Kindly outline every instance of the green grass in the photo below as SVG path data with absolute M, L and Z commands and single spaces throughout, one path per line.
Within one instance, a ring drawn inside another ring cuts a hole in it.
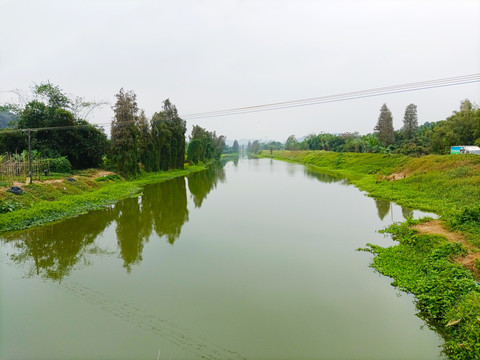
M 397 287 L 406 292 L 415 294 L 417 301 L 417 306 L 420 310 L 423 317 L 435 326 L 445 339 L 444 352 L 452 359 L 480 359 L 480 288 L 477 284 L 471 272 L 460 265 L 452 261 L 452 257 L 465 255 L 467 251 L 461 244 L 448 242 L 442 236 L 428 235 L 421 235 L 411 228 L 411 225 L 419 222 L 410 220 L 402 224 L 394 224 L 384 231 L 391 234 L 400 244 L 386 248 L 374 245 L 368 244 L 369 248 L 363 249 L 371 252 L 375 255 L 372 265 L 379 272 L 394 279 L 392 285 Z
M 473 245 L 480 247 L 480 217 L 475 221 L 459 226 L 457 220 L 465 210 L 469 208 L 480 209 L 480 156 L 467 154 L 461 155 L 430 155 L 418 158 L 414 158 L 402 155 L 379 154 L 339 153 L 321 151 L 274 151 L 273 158 L 309 165 L 321 172 L 343 177 L 360 189 L 365 191 L 371 196 L 393 201 L 403 206 L 436 213 L 453 229 L 462 231 Z M 407 177 L 390 182 L 387 177 L 393 174 L 403 174 Z M 269 157 L 269 152 L 263 151 L 260 156 Z
M 144 185 L 163 181 L 176 177 L 184 176 L 192 172 L 204 170 L 204 166 L 190 166 L 183 170 L 177 170 L 155 173 L 144 173 L 134 180 L 127 181 L 111 174 L 103 180 L 92 180 L 89 173 L 79 174 L 75 182 L 63 180 L 59 182 L 42 184 L 32 184 L 23 186 L 24 194 L 16 195 L 3 191 L 0 196 L 0 232 L 18 230 L 40 225 L 51 222 L 57 221 L 87 213 L 89 211 L 99 209 L 115 203 L 121 199 L 139 195 Z

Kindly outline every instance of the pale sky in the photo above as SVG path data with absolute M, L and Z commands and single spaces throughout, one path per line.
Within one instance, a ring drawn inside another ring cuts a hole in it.
M 113 106 L 119 88 L 135 91 L 139 107 L 145 109 L 148 117 L 160 110 L 164 99 L 170 98 L 181 114 L 187 114 L 330 95 L 441 78 L 480 73 L 480 1 L 455 0 L 439 1 L 285 0 L 178 0 L 172 1 L 136 0 L 0 0 L 0 103 L 7 101 L 10 89 L 27 89 L 35 83 L 50 81 L 68 93 L 89 99 L 108 100 Z M 301 137 L 310 133 L 358 131 L 362 134 L 372 132 L 378 118 L 380 106 L 385 102 L 393 113 L 395 129 L 401 128 L 406 105 L 413 103 L 418 106 L 419 122 L 444 120 L 466 98 L 480 105 L 480 83 L 289 109 L 187 121 L 188 134 L 196 124 L 233 139 L 254 138 L 284 140 L 291 134 Z M 109 123 L 113 117 L 112 107 L 106 106 L 88 119 L 94 123 Z

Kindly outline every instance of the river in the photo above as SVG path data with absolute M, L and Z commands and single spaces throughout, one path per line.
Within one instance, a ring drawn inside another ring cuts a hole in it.
M 442 339 L 419 316 L 412 296 L 401 292 L 390 285 L 391 280 L 370 269 L 371 253 L 355 251 L 369 243 L 387 246 L 394 242 L 376 231 L 407 216 L 425 216 L 421 212 L 404 209 L 387 201 L 370 198 L 344 181 L 320 174 L 300 165 L 265 159 L 239 159 L 222 167 L 192 174 L 188 177 L 146 186 L 141 196 L 124 200 L 109 208 L 48 226 L 2 235 L 0 245 L 0 359 L 9 359 L 381 359 L 443 359 L 441 352 Z

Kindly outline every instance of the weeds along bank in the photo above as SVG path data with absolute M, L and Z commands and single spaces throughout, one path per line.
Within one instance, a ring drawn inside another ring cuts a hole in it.
M 459 155 L 445 156 L 431 155 L 419 158 L 411 158 L 404 155 L 340 153 L 320 151 L 276 151 L 271 155 L 277 159 L 310 165 L 319 171 L 345 178 L 362 190 L 367 191 L 369 195 L 391 200 L 401 205 L 437 213 L 447 228 L 454 231 L 461 231 L 467 240 L 466 244 L 450 242 L 443 236 L 418 233 L 414 226 L 427 220 L 410 220 L 401 224 L 394 224 L 384 231 L 398 241 L 398 245 L 386 248 L 369 244 L 364 250 L 374 254 L 372 268 L 393 279 L 392 285 L 415 295 L 420 314 L 445 338 L 443 351 L 450 359 L 480 359 L 480 287 L 478 281 L 480 269 L 480 155 Z M 461 265 L 468 258 L 473 259 L 473 272 Z M 270 152 L 261 152 L 261 156 L 270 157 Z
M 125 198 L 139 195 L 143 185 L 164 181 L 176 177 L 188 175 L 193 172 L 204 170 L 206 166 L 189 166 L 182 170 L 174 170 L 156 173 L 145 173 L 132 180 L 126 180 L 117 175 L 111 175 L 96 177 L 97 170 L 84 171 L 71 178 L 67 176 L 63 176 L 40 183 L 35 183 L 27 185 L 22 185 L 23 194 L 17 195 L 7 192 L 7 188 L 0 189 L 0 232 L 23 229 L 76 216 L 111 205 Z

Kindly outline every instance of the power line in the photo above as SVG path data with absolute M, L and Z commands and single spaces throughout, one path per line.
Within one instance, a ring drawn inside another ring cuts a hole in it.
M 358 91 L 318 97 L 302 99 L 290 101 L 272 103 L 236 108 L 205 112 L 186 114 L 181 117 L 186 120 L 191 119 L 196 119 L 234 115 L 291 108 L 296 107 L 308 106 L 326 103 L 343 101 L 405 92 L 416 91 L 442 87 L 462 85 L 472 83 L 480 82 L 480 73 L 467 75 L 430 80 L 426 81 L 410 83 Z
M 436 88 L 462 85 L 480 82 L 480 72 L 474 74 L 409 83 L 377 88 L 317 97 L 271 103 L 235 108 L 221 110 L 202 112 L 181 115 L 182 119 L 187 120 L 236 115 L 300 107 L 336 102 L 346 101 L 365 98 L 407 92 L 425 90 Z M 98 126 L 107 126 L 112 124 L 112 122 L 106 122 L 94 124 L 67 126 L 35 128 L 31 128 L 30 131 L 55 130 L 67 130 L 81 127 Z M 5 129 L 1 132 L 16 132 L 28 129 Z

